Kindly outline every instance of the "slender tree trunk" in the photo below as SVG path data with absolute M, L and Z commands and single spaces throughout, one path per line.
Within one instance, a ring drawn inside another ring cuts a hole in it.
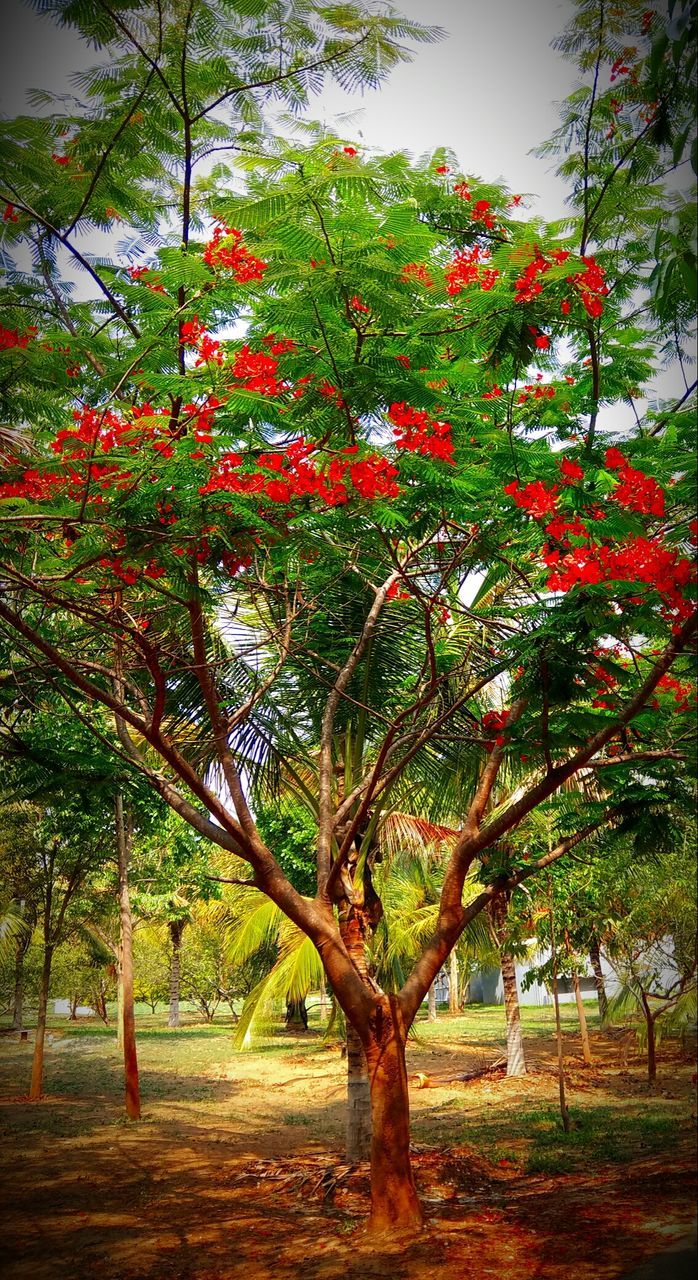
M 169 1027 L 180 1027 L 179 1003 L 180 999 L 180 974 L 182 934 L 185 926 L 183 921 L 171 921 L 168 926 L 171 940 L 172 952 L 170 970 L 170 1000 L 168 1022 Z
M 77 1008 L 79 1001 L 79 995 L 73 995 L 69 997 L 69 1021 L 77 1021 Z
M 564 1133 L 570 1132 L 571 1125 L 569 1113 L 566 1102 L 566 1095 L 564 1071 L 558 984 L 557 949 L 556 945 L 552 901 L 552 892 L 550 891 L 550 905 L 549 909 L 551 934 L 551 944 L 553 968 L 553 979 L 552 986 L 556 1025 L 559 1094 L 560 1110 Z
M 437 1013 L 436 994 L 435 981 L 430 986 L 428 992 L 428 1021 L 433 1022 L 437 1021 Z
M 28 947 L 29 939 L 20 938 L 16 943 L 15 954 L 14 975 L 13 1018 L 12 1024 L 13 1029 L 18 1031 L 22 1029 L 24 997 L 24 967 L 26 952 Z
M 466 973 L 461 985 L 459 995 L 459 1010 L 463 1011 L 465 1007 L 470 1001 L 470 991 L 471 985 L 470 978 L 470 974 Z
M 459 1010 L 459 1004 L 458 1000 L 459 992 L 459 976 L 458 963 L 455 946 L 450 955 L 449 980 L 449 1013 L 453 1015 L 457 1014 Z
M 580 1027 L 582 1050 L 584 1061 L 587 1066 L 593 1066 L 593 1061 L 586 1017 L 580 986 L 578 974 L 575 971 L 572 975 L 572 981 Z
M 30 1100 L 39 1100 L 42 1094 L 43 1078 L 44 1052 L 48 998 L 53 951 L 53 946 L 45 944 L 39 997 L 39 1001 L 30 1090 L 29 1096 Z
M 423 1219 L 410 1162 L 409 1101 L 405 1053 L 406 1031 L 396 996 L 381 996 L 371 1018 L 364 1043 L 370 1079 L 372 1124 L 371 1169 L 371 1229 L 376 1232 L 413 1230 L 421 1226 Z
M 599 942 L 595 938 L 589 947 L 589 956 L 596 986 L 601 1027 L 605 1027 L 608 1017 L 608 1001 L 601 961 Z
M 285 1021 L 287 1029 L 292 1029 L 304 1031 L 308 1031 L 308 1019 L 305 998 L 299 999 L 287 999 Z
M 123 1050 L 124 1040 L 124 997 L 123 980 L 122 976 L 123 972 L 123 961 L 121 940 L 118 945 L 117 966 L 117 1009 L 116 1032 L 117 1050 Z
M 117 794 L 115 802 L 116 834 L 118 858 L 121 970 L 124 1069 L 126 1114 L 132 1119 L 139 1119 L 141 1113 L 136 1041 L 133 980 L 132 921 L 128 881 L 128 866 L 130 851 L 130 842 L 124 814 L 123 796 Z
M 643 991 L 642 996 L 642 1005 L 646 1023 L 647 1039 L 647 1056 L 648 1080 L 652 1085 L 656 1080 L 657 1073 L 656 1054 L 656 1044 L 655 1021 L 649 1002 Z
M 356 1163 L 370 1160 L 371 1151 L 371 1101 L 367 1063 L 360 1037 L 348 1019 L 346 1024 L 347 1076 L 348 1095 L 347 1104 L 346 1137 L 346 1157 L 349 1162 Z
M 516 976 L 515 962 L 510 952 L 500 948 L 500 961 L 503 985 L 506 1025 L 507 1053 L 507 1076 L 520 1076 L 526 1073 L 526 1066 Z
M 322 1023 L 327 1021 L 329 1013 L 329 1005 L 325 977 L 323 972 L 320 977 L 319 994 L 319 1016 Z

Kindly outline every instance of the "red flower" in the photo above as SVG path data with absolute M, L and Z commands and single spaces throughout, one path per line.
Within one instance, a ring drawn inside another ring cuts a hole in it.
M 444 164 L 435 167 L 435 171 L 436 173 L 444 175 L 451 172 L 451 166 Z
M 349 300 L 349 304 L 352 309 L 358 312 L 366 314 L 370 314 L 370 307 L 364 304 L 358 295 L 354 294 Z
M 615 447 L 611 447 L 605 451 L 605 466 L 612 471 L 627 466 L 627 461 L 623 454 Z
M 12 204 L 8 203 L 5 207 L 3 215 L 3 220 L 7 222 L 18 222 L 18 216 Z
M 466 201 L 470 201 L 472 197 L 466 180 L 454 185 L 453 193 L 460 198 Z
M 542 481 L 534 481 L 521 488 L 519 482 L 515 480 L 504 488 L 504 492 L 513 498 L 516 505 L 527 512 L 536 519 L 541 519 L 557 511 L 557 486 L 548 489 Z
M 388 415 L 395 428 L 396 444 L 397 448 L 453 463 L 453 445 L 450 423 L 433 420 L 425 411 L 418 411 L 402 402 L 391 404 Z
M 401 270 L 401 279 L 406 283 L 413 281 L 427 287 L 433 286 L 433 280 L 424 264 L 412 263 L 408 263 Z
M 563 477 L 563 483 L 567 485 L 583 480 L 584 476 L 584 472 L 581 466 L 577 463 L 567 458 L 563 458 L 560 463 L 560 470 Z
M 237 229 L 218 224 L 214 230 L 213 236 L 204 249 L 203 260 L 213 271 L 228 270 L 232 272 L 237 282 L 244 284 L 257 280 L 261 280 L 268 264 L 255 257 L 242 242 L 242 233 Z
M 343 146 L 343 151 L 347 156 L 353 157 L 357 155 L 358 153 L 357 149 L 352 146 Z

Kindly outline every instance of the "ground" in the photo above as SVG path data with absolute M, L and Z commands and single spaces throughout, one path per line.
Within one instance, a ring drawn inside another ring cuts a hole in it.
M 457 1078 L 493 1062 L 503 1049 L 503 1010 L 473 1006 L 462 1016 L 420 1022 L 408 1052 L 416 1175 L 428 1219 L 425 1230 L 407 1245 L 377 1244 L 365 1234 L 368 1174 L 348 1167 L 342 1155 L 344 1072 L 339 1047 L 323 1040 L 316 1022 L 305 1036 L 278 1031 L 248 1053 L 233 1051 L 229 1022 L 196 1023 L 191 1012 L 179 1032 L 166 1029 L 164 1014 L 139 1016 L 139 1046 L 144 1115 L 140 1125 L 123 1119 L 120 1066 L 112 1029 L 54 1019 L 46 1060 L 45 1099 L 33 1105 L 26 1102 L 32 1044 L 0 1036 L 1 1174 L 7 1192 L 3 1226 L 3 1274 L 7 1280 L 97 1280 L 296 1280 L 463 1280 L 549 1280 L 574 1274 L 576 1280 L 614 1280 L 689 1231 L 695 1205 L 695 1067 L 684 1044 L 662 1045 L 658 1084 L 650 1090 L 632 1031 L 600 1033 L 590 1004 L 595 1067 L 583 1067 L 573 1008 L 564 1007 L 564 1053 L 573 1130 L 566 1137 L 559 1124 L 552 1011 L 523 1009 L 529 1076 L 513 1081 L 496 1072 L 470 1081 Z

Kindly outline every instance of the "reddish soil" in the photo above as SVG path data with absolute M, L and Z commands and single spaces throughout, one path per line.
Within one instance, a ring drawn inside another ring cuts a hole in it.
M 119 1123 L 117 1099 L 49 1096 L 33 1107 L 18 1098 L 3 1100 L 3 1172 L 7 1198 L 3 1221 L 3 1275 L 9 1280 L 94 1280 L 416 1280 L 515 1280 L 613 1280 L 687 1232 L 695 1210 L 695 1161 L 690 1136 L 667 1153 L 563 1175 L 524 1174 L 513 1160 L 491 1163 L 467 1145 L 446 1145 L 454 1122 L 448 1099 L 460 1099 L 460 1117 L 494 1108 L 554 1099 L 555 1082 L 547 1061 L 539 1058 L 536 1071 L 523 1082 L 497 1077 L 453 1086 L 454 1068 L 465 1066 L 446 1046 L 415 1051 L 409 1066 L 429 1078 L 412 1092 L 416 1132 L 415 1169 L 427 1216 L 426 1229 L 409 1242 L 377 1241 L 365 1233 L 368 1175 L 343 1163 L 336 1125 L 328 1140 L 320 1126 L 290 1128 L 283 1110 L 293 1105 L 335 1108 L 341 1124 L 341 1066 L 330 1051 L 265 1060 L 253 1054 L 236 1067 L 234 1094 L 229 1073 L 212 1072 L 220 1100 L 206 1110 L 174 1095 L 148 1108 L 142 1124 Z M 641 1075 L 584 1073 L 569 1060 L 573 1091 L 646 1091 Z M 672 1087 L 689 1096 L 691 1069 L 678 1063 L 670 1072 Z M 427 1116 L 440 1145 L 419 1141 Z

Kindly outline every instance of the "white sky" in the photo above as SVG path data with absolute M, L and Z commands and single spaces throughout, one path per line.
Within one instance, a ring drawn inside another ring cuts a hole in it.
M 354 121 L 345 125 L 346 134 L 359 135 L 366 144 L 387 150 L 407 148 L 417 154 L 440 145 L 454 148 L 465 171 L 488 180 L 504 179 L 513 190 L 540 194 L 540 212 L 551 218 L 562 212 L 563 186 L 550 172 L 548 163 L 531 157 L 528 151 L 546 138 L 555 122 L 553 102 L 564 97 L 575 83 L 575 70 L 550 48 L 550 42 L 562 29 L 572 8 L 571 0 L 396 0 L 396 8 L 411 18 L 446 29 L 447 37 L 436 45 L 417 46 L 413 62 L 395 71 L 380 89 L 361 96 L 345 94 L 333 84 L 310 105 L 308 115 L 331 122 L 339 113 L 352 112 Z M 68 93 L 70 73 L 98 59 L 93 51 L 81 44 L 74 33 L 24 7 L 20 0 L 5 0 L 3 31 L 3 71 L 0 83 L 0 112 L 11 116 L 27 110 L 26 92 L 30 87 Z
M 554 164 L 531 155 L 531 150 L 547 138 L 557 124 L 556 104 L 578 83 L 576 69 L 551 48 L 551 41 L 562 31 L 574 7 L 573 0 L 396 0 L 395 7 L 413 19 L 445 28 L 446 37 L 435 45 L 417 46 L 413 62 L 396 70 L 379 90 L 351 96 L 331 83 L 319 98 L 311 101 L 307 115 L 330 124 L 347 112 L 352 115 L 339 126 L 343 134 L 384 150 L 407 149 L 417 155 L 441 145 L 453 148 L 464 172 L 489 181 L 504 180 L 513 191 L 534 195 L 528 207 L 550 220 L 563 215 L 566 188 L 553 172 Z M 27 110 L 26 91 L 33 86 L 60 93 L 70 91 L 70 73 L 96 61 L 95 53 L 80 43 L 75 34 L 25 8 L 20 0 L 5 0 L 3 32 L 3 74 L 0 78 L 0 112 L 11 116 Z M 677 369 L 658 379 L 663 396 L 681 394 L 683 386 Z

